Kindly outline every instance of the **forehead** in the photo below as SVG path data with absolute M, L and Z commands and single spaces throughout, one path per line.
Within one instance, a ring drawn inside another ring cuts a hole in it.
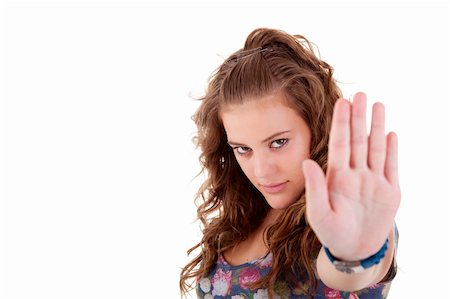
M 248 114 L 256 110 L 260 110 L 276 109 L 289 108 L 287 96 L 282 90 L 277 90 L 267 95 L 262 97 L 252 97 L 246 98 L 241 102 L 233 102 L 220 105 L 220 116 L 223 118 L 224 115 L 244 114 Z
M 282 92 L 278 92 L 261 98 L 249 99 L 241 104 L 230 104 L 223 108 L 221 112 L 221 117 L 228 139 L 237 142 L 249 142 L 255 140 L 263 140 L 269 136 L 276 133 L 289 130 L 305 134 L 309 133 L 309 129 L 305 122 L 295 110 L 289 106 L 286 98 Z

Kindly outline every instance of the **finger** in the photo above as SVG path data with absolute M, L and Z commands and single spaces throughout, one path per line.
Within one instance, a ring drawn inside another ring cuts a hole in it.
M 369 138 L 369 144 L 368 163 L 370 168 L 375 172 L 379 173 L 383 173 L 385 167 L 386 149 L 386 140 L 384 122 L 385 124 L 385 111 L 383 103 L 374 103 L 372 111 L 372 117 L 371 130 Z
M 328 165 L 328 168 L 335 170 L 342 169 L 349 166 L 350 150 L 350 104 L 347 100 L 339 99 L 336 103 L 334 108 L 333 115 L 332 124 L 330 133 Z
M 332 211 L 332 207 L 329 201 L 327 188 L 325 176 L 322 169 L 315 161 L 309 159 L 302 162 L 302 166 L 305 179 L 306 207 L 307 217 L 308 221 L 314 230 L 314 225 L 318 224 Z
M 363 92 L 359 92 L 354 96 L 352 105 L 351 116 L 351 149 L 350 166 L 358 168 L 367 167 L 367 146 L 368 141 L 366 125 L 366 96 Z
M 398 140 L 397 136 L 394 132 L 390 132 L 387 137 L 387 150 L 385 167 L 384 171 L 387 179 L 390 182 L 394 185 L 398 185 Z

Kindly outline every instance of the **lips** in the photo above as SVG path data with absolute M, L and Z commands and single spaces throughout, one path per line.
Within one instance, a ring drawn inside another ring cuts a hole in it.
M 272 194 L 281 192 L 281 191 L 286 188 L 287 182 L 281 182 L 283 183 L 269 184 L 261 184 L 261 186 L 266 193 L 268 193 Z

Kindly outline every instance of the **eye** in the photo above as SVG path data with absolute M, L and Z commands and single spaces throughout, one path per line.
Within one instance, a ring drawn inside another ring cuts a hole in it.
M 245 147 L 235 147 L 234 150 L 236 150 L 238 154 L 243 155 L 247 153 L 250 149 L 251 148 Z
M 279 139 L 277 140 L 276 140 L 271 143 L 271 147 L 276 148 L 280 148 L 284 146 L 288 141 L 288 139 Z

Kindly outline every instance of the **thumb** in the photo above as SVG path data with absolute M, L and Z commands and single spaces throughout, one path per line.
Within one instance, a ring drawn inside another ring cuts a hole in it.
M 307 219 L 314 231 L 322 221 L 331 211 L 331 206 L 329 201 L 327 185 L 324 173 L 321 167 L 314 160 L 308 159 L 303 161 L 302 166 L 305 180 L 306 206 Z

